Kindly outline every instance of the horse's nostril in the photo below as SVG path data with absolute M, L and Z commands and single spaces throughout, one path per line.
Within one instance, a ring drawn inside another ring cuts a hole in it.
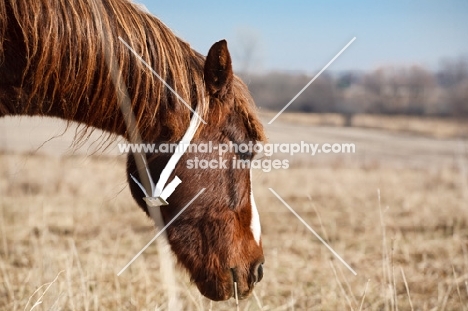
M 262 280 L 263 276 L 263 264 L 261 264 L 258 266 L 257 273 L 257 282 L 260 282 Z
M 257 283 L 261 281 L 263 277 L 263 263 L 258 263 L 258 264 L 254 266 L 252 271 L 253 281 L 255 283 Z

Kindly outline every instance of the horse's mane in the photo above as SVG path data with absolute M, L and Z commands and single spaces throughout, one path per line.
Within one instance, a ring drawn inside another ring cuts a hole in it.
M 0 66 L 5 59 L 4 54 L 10 42 L 4 39 L 11 27 L 16 27 L 24 43 L 25 63 L 21 84 L 24 106 L 19 113 L 34 114 L 60 115 L 69 120 L 78 120 L 94 127 L 100 127 L 116 133 L 125 133 L 123 120 L 115 117 L 120 114 L 116 92 L 106 60 L 106 52 L 111 51 L 113 62 L 117 64 L 128 89 L 134 114 L 143 139 L 148 140 L 158 137 L 168 140 L 179 140 L 189 125 L 190 112 L 125 46 L 117 37 L 122 38 L 131 45 L 144 60 L 188 103 L 194 107 L 201 102 L 205 88 L 203 77 L 204 57 L 195 51 L 185 42 L 178 38 L 157 18 L 141 10 L 139 6 L 126 0 L 0 0 Z M 264 139 L 262 128 L 254 113 L 252 101 L 246 86 L 236 77 L 232 85 L 235 96 L 235 108 L 243 116 L 255 139 Z M 82 115 L 83 105 L 89 107 L 87 115 Z M 206 118 L 206 106 L 201 117 Z

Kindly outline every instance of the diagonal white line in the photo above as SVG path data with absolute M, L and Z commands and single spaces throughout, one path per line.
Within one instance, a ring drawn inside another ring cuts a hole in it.
M 187 108 L 191 110 L 193 114 L 197 116 L 204 124 L 207 124 L 200 115 L 195 112 L 190 105 L 188 105 L 184 99 L 163 79 L 139 54 L 122 38 L 119 35 L 119 40 L 140 60 L 160 81 L 183 103 L 187 106 Z
M 206 189 L 207 188 L 202 188 L 198 194 L 188 203 L 187 204 L 180 212 L 163 227 L 143 248 L 143 249 L 138 252 L 123 269 L 122 267 L 121 271 L 116 275 L 120 276 L 137 258 L 155 241 L 179 216 L 197 199 Z
M 276 114 L 276 116 L 267 124 L 272 124 L 292 103 L 313 83 L 336 59 L 356 40 L 356 37 L 353 37 L 353 38 L 336 56 L 329 62 L 326 65 L 306 86 L 293 98 L 290 101 L 281 111 Z
M 333 250 L 313 229 L 289 206 L 272 188 L 269 188 L 270 191 L 288 208 L 314 235 L 332 252 L 334 256 L 338 258 L 354 275 L 357 275 L 357 273 L 342 259 L 340 255 Z

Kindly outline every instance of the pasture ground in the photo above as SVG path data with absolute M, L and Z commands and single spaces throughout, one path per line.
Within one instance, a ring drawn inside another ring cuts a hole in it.
M 444 132 L 444 122 L 428 125 L 422 135 L 395 130 L 391 119 L 377 123 L 386 130 L 314 126 L 289 122 L 287 117 L 266 128 L 272 142 L 356 142 L 356 155 L 300 156 L 293 158 L 289 169 L 254 173 L 254 191 L 262 222 L 262 236 L 266 260 L 264 280 L 255 288 L 256 297 L 241 302 L 239 310 L 270 310 L 468 310 L 468 162 L 466 141 L 454 137 L 441 139 L 431 128 Z M 85 155 L 90 149 L 60 156 L 49 154 L 60 147 L 46 145 L 37 151 L 35 143 L 43 143 L 45 137 L 35 137 L 38 128 L 16 131 L 17 121 L 0 120 L 0 194 L 0 310 L 57 310 L 166 310 L 160 279 L 156 245 L 150 248 L 119 277 L 115 274 L 155 235 L 152 223 L 138 208 L 131 197 L 124 176 L 125 157 L 113 155 L 111 147 L 103 154 Z M 178 278 L 184 310 L 237 310 L 234 301 L 211 304 L 199 294 L 181 271 Z M 267 188 L 273 188 L 357 272 L 354 277 Z M 47 129 L 45 136 L 50 137 L 56 133 Z M 70 143 L 66 135 L 52 141 L 63 139 Z

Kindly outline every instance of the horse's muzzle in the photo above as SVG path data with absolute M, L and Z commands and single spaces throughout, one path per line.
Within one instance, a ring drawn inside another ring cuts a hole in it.
M 238 269 L 235 268 L 231 268 L 232 279 L 233 283 L 233 292 L 232 297 L 236 299 L 236 293 L 238 299 L 244 299 L 250 296 L 256 284 L 263 279 L 263 266 L 264 260 L 263 258 L 251 266 L 251 268 L 247 276 L 243 276 L 239 275 Z
M 224 270 L 224 272 L 220 275 L 218 274 L 216 278 L 203 278 L 201 281 L 193 280 L 202 295 L 214 301 L 222 301 L 237 297 L 240 300 L 247 298 L 250 296 L 256 284 L 262 280 L 263 276 L 263 266 L 264 260 L 263 257 L 252 264 L 249 269 L 240 269 L 236 267 Z

